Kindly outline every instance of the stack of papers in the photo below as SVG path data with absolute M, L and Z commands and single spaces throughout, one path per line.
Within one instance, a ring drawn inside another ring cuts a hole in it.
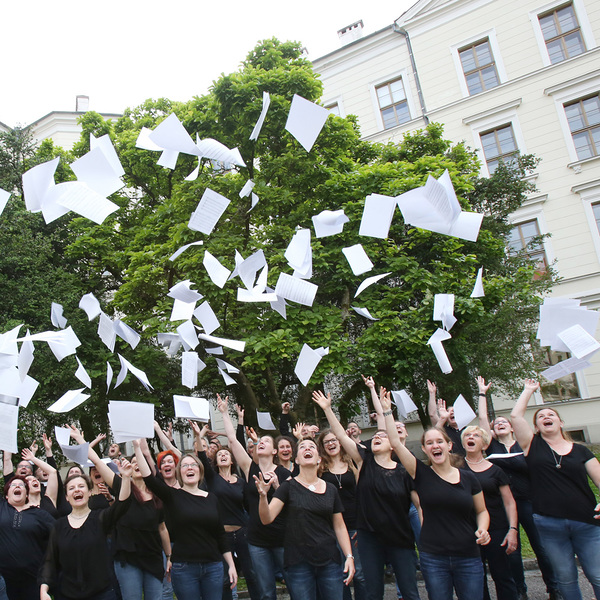
M 175 416 L 181 418 L 207 423 L 210 418 L 210 411 L 208 399 L 203 398 L 182 396 L 180 395 L 173 395 L 174 402 Z
M 154 405 L 150 403 L 145 403 L 125 401 L 110 401 L 108 409 L 108 417 L 114 440 L 115 443 L 122 443 L 142 438 L 152 438 L 154 434 Z

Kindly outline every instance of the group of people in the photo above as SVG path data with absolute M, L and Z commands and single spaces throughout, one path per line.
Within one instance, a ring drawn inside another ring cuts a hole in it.
M 343 427 L 332 408 L 331 397 L 318 390 L 312 396 L 330 424 L 326 430 L 299 422 L 291 431 L 288 403 L 282 405 L 281 436 L 260 436 L 244 426 L 242 408 L 235 428 L 227 399 L 217 398 L 228 442 L 224 447 L 207 427 L 191 421 L 195 451 L 182 453 L 157 423 L 155 428 L 164 450 L 153 457 L 146 440 L 133 441 L 134 455 L 128 460 L 121 456 L 118 444 L 109 446 L 109 460 L 102 460 L 94 450 L 101 436 L 89 446 L 90 476 L 77 465 L 69 469 L 63 484 L 52 455 L 52 442 L 44 435 L 45 461 L 35 457 L 36 447 L 24 450 L 15 469 L 9 453 L 4 454 L 4 501 L 0 503 L 0 570 L 9 600 L 118 600 L 172 600 L 231 600 L 241 571 L 252 600 L 275 600 L 278 580 L 284 580 L 292 600 L 351 600 L 353 587 L 355 600 L 383 600 L 386 564 L 394 570 L 399 598 L 418 600 L 417 569 L 422 572 L 429 600 L 481 600 L 489 598 L 485 569 L 489 568 L 499 600 L 521 600 L 527 596 L 520 552 L 519 526 L 524 527 L 536 555 L 551 599 L 581 600 L 575 555 L 600 600 L 600 507 L 588 482 L 600 483 L 600 463 L 587 448 L 568 440 L 556 409 L 544 406 L 535 413 L 532 426 L 525 418 L 526 406 L 539 384 L 528 379 L 511 415 L 488 421 L 486 396 L 490 385 L 479 377 L 479 425 L 458 430 L 453 413 L 437 395 L 436 385 L 429 382 L 429 412 L 433 426 L 424 432 L 420 444 L 427 461 L 421 461 L 406 447 L 407 429 L 395 418 L 389 393 L 366 376 L 378 427 L 371 440 L 364 440 L 355 422 Z M 71 435 L 78 444 L 86 443 L 81 431 L 71 425 Z

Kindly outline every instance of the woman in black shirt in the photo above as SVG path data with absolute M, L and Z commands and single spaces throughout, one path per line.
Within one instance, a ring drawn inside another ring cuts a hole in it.
M 343 509 L 338 493 L 333 485 L 318 478 L 318 470 L 320 459 L 316 443 L 311 439 L 304 439 L 298 444 L 296 462 L 299 466 L 299 475 L 282 483 L 276 491 L 273 499 L 268 503 L 267 494 L 273 482 L 272 478 L 266 482 L 262 474 L 254 477 L 260 497 L 259 506 L 260 517 L 264 524 L 272 523 L 286 505 L 290 525 L 286 529 L 284 544 L 285 575 L 291 596 L 307 600 L 316 600 L 317 596 L 331 600 L 342 600 L 344 583 L 348 586 L 354 574 L 354 564 L 350 541 L 341 513 Z M 346 558 L 342 571 L 340 554 L 336 540 Z M 348 574 L 344 580 L 343 573 Z
M 596 598 L 600 599 L 600 506 L 589 485 L 588 476 L 596 485 L 600 485 L 600 463 L 588 448 L 566 439 L 562 429 L 562 420 L 554 408 L 544 407 L 537 410 L 533 416 L 534 431 L 524 417 L 531 395 L 539 388 L 539 383 L 527 378 L 523 391 L 511 413 L 512 423 L 517 440 L 524 451 L 530 472 L 532 486 L 534 519 L 543 545 L 549 557 L 559 584 L 559 590 L 565 600 L 581 600 L 581 594 L 578 584 L 578 574 L 575 555 L 579 558 L 583 570 L 593 587 Z

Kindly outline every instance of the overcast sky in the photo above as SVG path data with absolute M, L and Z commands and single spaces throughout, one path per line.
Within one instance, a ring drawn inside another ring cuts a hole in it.
M 76 0 L 6 0 L 0 9 L 2 28 L 0 39 L 2 62 L 2 93 L 0 97 L 0 121 L 10 126 L 26 125 L 54 110 L 74 111 L 76 94 L 90 95 L 90 109 L 100 112 L 122 112 L 127 106 L 136 106 L 148 98 L 167 97 L 173 100 L 186 100 L 195 95 L 202 95 L 220 74 L 233 72 L 257 42 L 270 37 L 299 41 L 308 49 L 310 59 L 315 59 L 339 47 L 337 30 L 358 20 L 363 19 L 366 35 L 389 25 L 417 0 L 346 0 L 342 2 L 323 0 L 306 0 L 291 2 L 277 0 L 231 1 L 167 0 L 104 0 L 100 2 Z

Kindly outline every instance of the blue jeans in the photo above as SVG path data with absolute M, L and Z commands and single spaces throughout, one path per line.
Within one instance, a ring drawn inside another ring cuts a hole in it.
M 295 600 L 317 600 L 317 590 L 320 598 L 330 600 L 342 600 L 344 584 L 343 566 L 332 561 L 325 565 L 318 567 L 306 563 L 302 563 L 290 566 L 285 570 L 286 582 L 292 595 Z
M 4 580 L 2 576 L 0 576 L 0 600 L 8 600 L 8 597 L 6 591 L 6 585 Z
M 578 584 L 578 573 L 575 558 L 576 554 L 586 576 L 592 585 L 596 598 L 600 600 L 600 526 L 585 523 L 566 519 L 562 519 L 534 514 L 534 519 L 540 538 L 549 558 L 558 581 L 558 588 L 565 600 L 581 600 L 582 596 Z
M 360 558 L 360 553 L 358 549 L 357 532 L 354 530 L 349 530 L 348 532 L 351 542 L 352 548 L 352 552 L 354 556 L 355 574 L 351 584 L 354 588 L 354 600 L 366 600 L 366 587 L 364 575 Z M 344 600 L 352 600 L 352 594 L 349 586 L 344 585 L 343 592 L 343 596 Z
M 239 575 L 241 571 L 245 579 L 251 600 L 259 600 L 260 596 L 248 547 L 247 538 L 247 528 L 243 527 L 235 531 L 226 533 L 229 548 L 231 549 L 236 566 Z M 226 581 L 223 592 L 223 600 L 233 600 L 233 595 L 229 583 L 227 568 L 224 564 L 224 578 Z
M 421 569 L 425 582 L 429 600 L 453 600 L 453 590 L 455 590 L 458 600 L 481 600 L 483 596 L 484 576 L 483 564 L 480 557 L 467 558 L 432 554 L 421 551 L 420 556 Z
M 172 582 L 166 572 L 167 562 L 166 556 L 163 551 L 163 564 L 165 571 L 165 575 L 162 582 L 162 600 L 173 600 L 173 595 L 174 595 Z M 171 544 L 171 548 L 174 546 Z
M 283 568 L 284 552 L 283 547 L 271 548 L 259 547 L 248 543 L 248 548 L 252 562 L 255 578 L 259 593 L 260 600 L 276 600 L 277 596 L 275 576 L 277 572 L 282 572 Z
M 114 561 L 114 567 L 115 573 L 119 584 L 123 600 L 142 600 L 142 597 L 149 599 L 154 599 L 159 600 L 162 595 L 163 586 L 162 581 L 149 573 L 125 562 L 119 561 Z
M 186 562 L 179 562 L 172 565 L 172 577 L 173 587 L 178 600 L 197 600 L 200 598 L 203 600 L 222 600 L 223 572 L 223 562 L 198 563 Z
M 405 600 L 419 600 L 419 594 L 416 579 L 416 554 L 414 549 L 388 545 L 381 541 L 377 535 L 364 530 L 358 530 L 358 544 L 367 590 L 367 600 L 382 600 L 384 596 L 384 568 L 386 563 L 390 563 L 394 571 L 399 588 Z

